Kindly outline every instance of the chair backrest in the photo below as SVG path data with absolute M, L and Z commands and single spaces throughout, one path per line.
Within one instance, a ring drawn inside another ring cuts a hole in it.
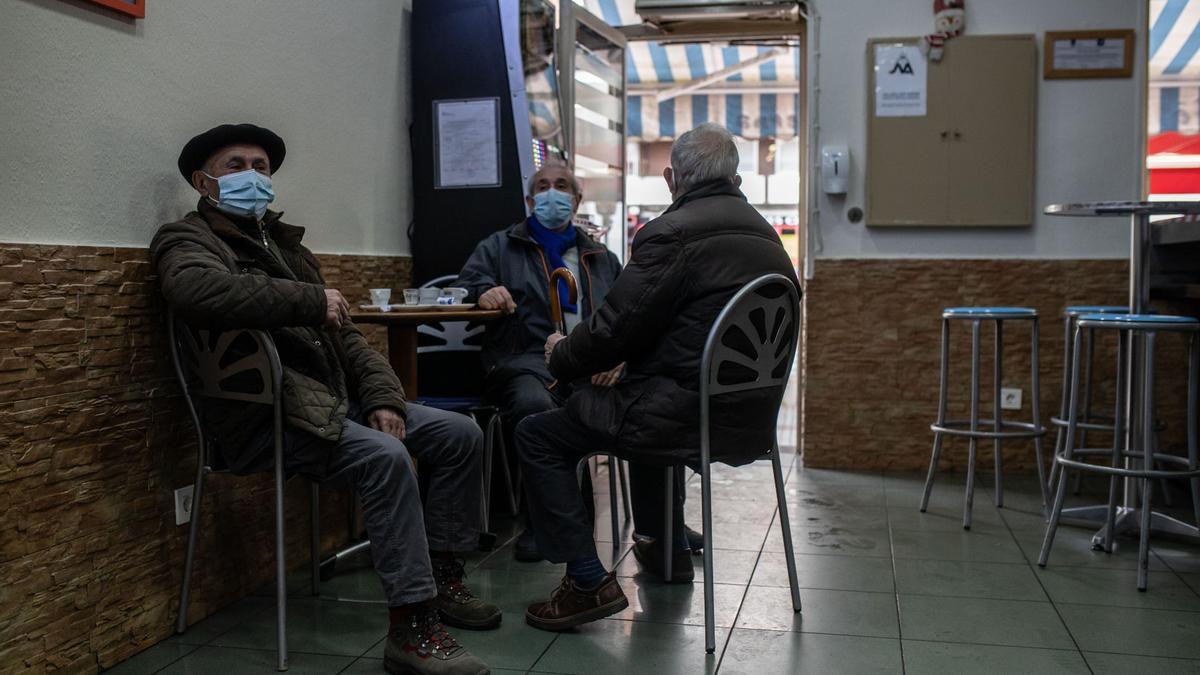
M 478 322 L 453 321 L 418 325 L 418 371 L 422 373 L 421 380 L 422 399 L 443 398 L 477 397 L 482 394 L 484 373 L 480 357 L 485 326 Z M 448 275 L 427 281 L 422 287 L 450 285 L 458 278 L 454 275 Z
M 174 367 L 208 464 L 212 464 L 211 449 L 205 441 L 200 419 L 201 398 L 206 398 L 271 405 L 277 418 L 281 415 L 282 366 L 272 338 L 265 331 L 242 329 L 221 332 L 194 328 L 182 322 L 170 311 L 168 319 L 169 340 Z
M 743 286 L 725 305 L 709 332 L 700 366 L 701 422 L 702 451 L 707 455 L 709 418 L 709 400 L 711 396 L 775 387 L 779 388 L 779 399 L 776 404 L 776 416 L 783 399 L 797 350 L 801 323 L 800 292 L 789 278 L 781 274 L 773 273 L 759 277 Z

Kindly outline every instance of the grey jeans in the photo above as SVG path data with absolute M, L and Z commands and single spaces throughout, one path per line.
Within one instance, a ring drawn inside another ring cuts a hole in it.
M 375 568 L 392 607 L 432 599 L 437 593 L 428 551 L 468 551 L 477 548 L 480 524 L 483 434 L 468 416 L 410 403 L 407 410 L 405 442 L 369 427 L 353 408 L 344 425 L 342 435 L 324 467 L 288 465 L 288 470 L 308 475 L 327 485 L 351 487 L 360 497 Z M 299 449 L 298 444 L 318 442 L 313 436 L 289 431 L 286 449 Z M 426 502 L 422 504 L 413 456 L 429 478 Z

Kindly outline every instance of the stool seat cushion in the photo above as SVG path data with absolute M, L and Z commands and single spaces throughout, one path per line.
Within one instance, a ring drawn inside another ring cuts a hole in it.
M 1078 305 L 1076 306 L 1067 306 L 1065 309 L 1065 314 L 1072 315 L 1076 315 L 1094 313 L 1119 314 L 1128 314 L 1129 310 L 1129 306 L 1113 306 L 1091 305 Z
M 943 317 L 975 318 L 979 317 L 998 318 L 1028 318 L 1037 316 L 1037 310 L 1032 308 L 1014 307 L 952 307 L 943 309 Z
M 1092 313 L 1078 316 L 1079 321 L 1085 321 L 1117 325 L 1137 326 L 1147 324 L 1166 324 L 1182 326 L 1195 326 L 1200 325 L 1200 320 L 1193 317 L 1168 315 L 1148 314 L 1138 314 Z

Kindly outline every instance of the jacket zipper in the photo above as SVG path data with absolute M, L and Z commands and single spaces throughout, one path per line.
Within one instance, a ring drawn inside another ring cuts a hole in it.
M 269 250 L 269 245 L 267 237 L 267 234 L 264 222 L 260 220 L 258 222 L 260 233 L 262 240 L 263 246 Z

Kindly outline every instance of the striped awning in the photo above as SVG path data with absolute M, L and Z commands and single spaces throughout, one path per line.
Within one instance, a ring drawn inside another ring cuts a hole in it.
M 795 137 L 799 118 L 799 49 L 762 46 L 729 46 L 709 44 L 669 45 L 639 41 L 629 43 L 626 67 L 628 76 L 627 135 L 629 139 L 644 141 L 670 140 L 701 123 L 714 122 L 724 125 L 734 134 L 747 139 L 770 137 L 786 140 Z M 636 0 L 574 0 L 613 27 L 642 23 L 634 9 Z M 759 59 L 761 63 L 693 91 L 676 95 L 674 90 L 752 59 Z
M 1151 135 L 1165 132 L 1200 133 L 1200 0 L 1150 0 L 1149 70 L 1148 129 Z
M 608 24 L 616 27 L 639 24 L 643 22 L 634 10 L 636 0 L 575 0 L 575 4 L 581 5 L 594 15 L 600 17 Z
M 629 94 L 627 111 L 628 137 L 645 141 L 668 140 L 702 123 L 713 122 L 724 125 L 735 135 L 748 139 L 767 137 L 789 139 L 795 136 L 800 122 L 799 85 L 800 53 L 797 47 L 752 46 L 721 46 L 710 44 L 664 45 L 654 42 L 634 42 L 629 45 L 627 63 Z M 673 95 L 673 91 L 722 71 L 756 59 L 758 63 L 729 77 L 682 95 Z

